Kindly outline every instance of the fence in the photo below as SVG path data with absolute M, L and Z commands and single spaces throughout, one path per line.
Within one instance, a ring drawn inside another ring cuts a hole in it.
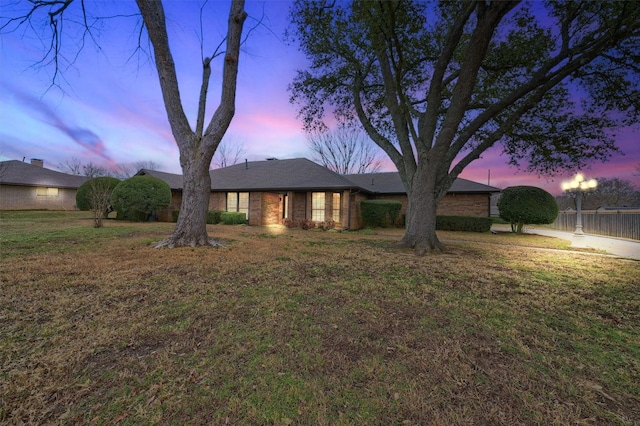
M 582 210 L 582 217 L 583 231 L 588 234 L 592 234 L 599 235 L 640 240 L 640 210 Z M 551 226 L 556 229 L 571 232 L 575 231 L 577 211 L 562 211 Z

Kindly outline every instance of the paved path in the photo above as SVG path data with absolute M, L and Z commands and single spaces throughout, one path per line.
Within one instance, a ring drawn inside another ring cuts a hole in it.
M 640 260 L 640 241 L 599 236 L 585 234 L 582 238 L 584 242 L 577 242 L 573 233 L 544 228 L 540 228 L 528 226 L 524 228 L 526 233 L 555 237 L 571 241 L 573 246 L 591 248 L 606 251 L 607 253 L 626 258 Z M 510 230 L 509 225 L 494 225 L 494 229 L 506 230 Z

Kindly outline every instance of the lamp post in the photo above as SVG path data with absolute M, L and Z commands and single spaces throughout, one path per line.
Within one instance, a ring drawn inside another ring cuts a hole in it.
M 562 182 L 562 187 L 563 191 L 576 194 L 576 206 L 577 210 L 576 221 L 576 226 L 572 243 L 572 247 L 586 247 L 584 240 L 584 233 L 582 227 L 582 203 L 583 193 L 594 190 L 597 186 L 597 180 L 595 179 L 586 180 L 582 173 L 577 173 L 571 181 Z

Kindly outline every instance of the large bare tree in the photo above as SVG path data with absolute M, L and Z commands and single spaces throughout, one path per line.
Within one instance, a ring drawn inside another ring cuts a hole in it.
M 405 234 L 400 244 L 421 254 L 443 248 L 435 233 L 436 205 L 445 195 L 458 175 L 489 148 L 500 143 L 511 162 L 545 174 L 579 166 L 591 160 L 606 160 L 615 150 L 615 129 L 638 122 L 640 67 L 640 9 L 634 1 L 598 2 L 552 1 L 527 3 L 515 1 L 432 2 L 420 1 L 371 1 L 297 0 L 291 10 L 293 32 L 310 62 L 308 69 L 300 71 L 291 85 L 292 101 L 296 102 L 307 129 L 322 128 L 326 110 L 332 112 L 341 123 L 357 120 L 392 160 L 401 176 L 409 198 Z
M 352 174 L 371 173 L 379 171 L 381 167 L 381 159 L 379 149 L 364 131 L 350 127 L 340 126 L 331 130 L 315 130 L 307 135 L 307 145 L 312 153 L 312 159 L 333 171 L 340 174 Z
M 243 26 L 247 15 L 244 9 L 244 0 L 231 0 L 225 41 L 212 54 L 202 60 L 202 77 L 195 129 L 191 127 L 184 110 L 174 60 L 171 52 L 163 3 L 159 0 L 137 0 L 136 3 L 143 21 L 143 26 L 153 47 L 153 55 L 168 119 L 174 139 L 179 149 L 183 178 L 182 202 L 179 218 L 175 229 L 168 239 L 160 243 L 158 247 L 217 245 L 216 241 L 208 236 L 206 228 L 206 217 L 211 188 L 209 169 L 214 153 L 229 126 L 235 111 L 236 86 Z M 20 27 L 35 31 L 43 22 L 35 22 L 39 19 L 46 20 L 50 30 L 49 48 L 42 63 L 54 65 L 53 83 L 59 74 L 64 25 L 79 25 L 82 29 L 82 46 L 85 38 L 93 38 L 93 21 L 86 12 L 92 3 L 81 0 L 50 0 L 46 1 L 33 1 L 25 13 L 10 17 L 4 17 L 0 28 L 4 31 L 10 31 Z M 222 74 L 218 82 L 221 87 L 221 98 L 207 125 L 206 117 L 207 97 L 212 71 L 211 63 L 216 57 L 223 60 Z M 66 15 L 73 7 L 77 7 L 75 18 L 65 19 Z
M 227 134 L 220 143 L 213 158 L 212 163 L 213 168 L 222 168 L 234 165 L 242 161 L 243 157 L 246 153 L 244 146 L 244 142 L 239 138 L 233 135 Z

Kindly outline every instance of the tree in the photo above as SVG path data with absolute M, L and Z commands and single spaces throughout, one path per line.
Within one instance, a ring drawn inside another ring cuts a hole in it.
M 110 176 L 112 173 L 105 167 L 92 163 L 94 162 L 82 163 L 77 157 L 73 157 L 69 160 L 67 160 L 58 164 L 58 169 L 65 173 L 81 176 L 86 176 L 91 178 L 105 176 Z
M 515 186 L 506 188 L 502 191 L 502 195 L 498 203 L 498 208 L 500 212 L 500 217 L 510 223 L 512 232 L 522 233 L 525 224 L 550 224 L 556 219 L 559 209 L 554 197 L 549 193 L 540 188 L 531 186 Z
M 213 162 L 214 168 L 221 168 L 234 165 L 240 162 L 245 154 L 244 143 L 232 135 L 226 135 L 221 142 L 213 157 Z
M 310 133 L 307 138 L 307 144 L 313 155 L 312 160 L 339 174 L 351 174 L 372 173 L 378 171 L 381 167 L 381 161 L 377 147 L 369 138 L 365 132 L 342 126 L 332 130 L 317 130 Z
M 414 248 L 417 254 L 443 249 L 435 233 L 436 208 L 458 175 L 490 147 L 500 143 L 513 164 L 550 175 L 560 170 L 579 167 L 592 160 L 606 160 L 616 149 L 612 130 L 638 122 L 638 105 L 640 10 L 634 2 L 571 2 L 555 1 L 530 3 L 508 2 L 441 2 L 395 1 L 381 2 L 353 1 L 348 4 L 327 0 L 297 0 L 291 10 L 292 31 L 310 62 L 309 69 L 300 71 L 290 86 L 292 102 L 297 103 L 307 131 L 321 128 L 328 107 L 339 122 L 359 121 L 373 141 L 380 146 L 397 167 L 408 195 L 405 235 L 399 245 Z
M 209 57 L 202 57 L 202 77 L 195 129 L 192 129 L 185 113 L 179 89 L 177 72 L 170 47 L 163 4 L 157 0 L 135 0 L 153 51 L 154 63 L 157 71 L 166 112 L 173 136 L 179 149 L 183 178 L 182 204 L 178 221 L 172 235 L 157 246 L 164 247 L 206 245 L 218 245 L 206 232 L 206 217 L 211 188 L 209 169 L 214 153 L 231 122 L 235 112 L 235 97 L 242 31 L 247 14 L 244 10 L 244 0 L 231 0 L 224 50 L 222 42 Z M 58 73 L 61 56 L 62 29 L 75 24 L 81 27 L 81 46 L 86 38 L 93 39 L 93 22 L 87 14 L 88 3 L 82 0 L 33 1 L 28 11 L 20 16 L 5 18 L 0 30 L 11 30 L 21 26 L 36 32 L 40 25 L 38 19 L 48 23 L 50 31 L 50 47 L 42 63 L 51 63 L 55 68 L 53 83 Z M 223 58 L 222 74 L 220 79 L 221 93 L 220 102 L 205 127 L 205 115 L 207 104 L 207 96 L 212 70 L 211 62 L 218 57 Z M 64 19 L 73 7 L 79 19 Z
M 121 182 L 113 189 L 110 200 L 117 213 L 118 218 L 139 221 L 147 220 L 160 209 L 167 206 L 171 203 L 171 190 L 168 184 L 161 179 L 151 176 L 146 175 L 144 176 L 135 176 Z
M 139 161 L 132 163 L 126 163 L 118 164 L 115 173 L 118 177 L 125 179 L 133 176 L 142 169 L 151 170 L 159 170 L 161 165 L 151 160 L 147 160 L 145 161 Z
M 110 199 L 113 191 L 120 182 L 120 180 L 114 177 L 96 177 L 88 180 L 79 187 L 76 193 L 76 204 L 79 210 L 91 210 L 94 215 L 94 228 L 100 228 L 103 226 L 103 219 L 107 216 L 111 209 Z

